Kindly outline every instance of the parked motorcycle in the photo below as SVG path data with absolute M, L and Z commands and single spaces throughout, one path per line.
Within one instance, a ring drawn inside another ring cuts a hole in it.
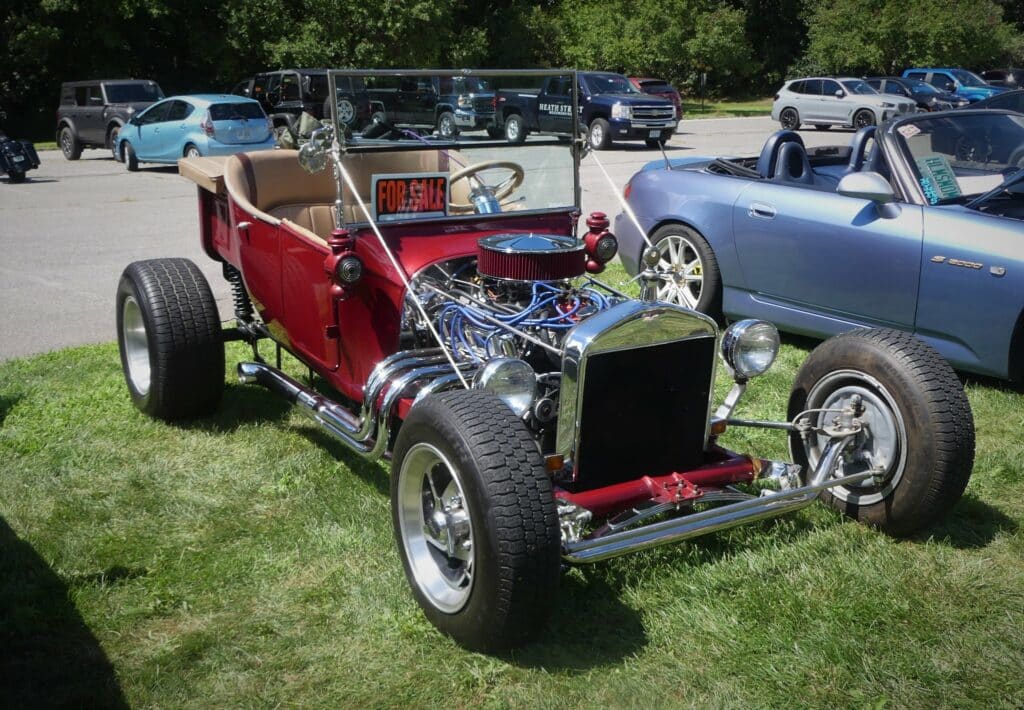
M 24 181 L 27 170 L 39 168 L 40 162 L 35 147 L 30 141 L 11 139 L 0 129 L 0 174 L 7 173 L 10 182 L 15 183 Z

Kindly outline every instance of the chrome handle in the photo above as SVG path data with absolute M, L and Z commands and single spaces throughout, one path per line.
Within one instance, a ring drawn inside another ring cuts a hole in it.
M 748 210 L 748 215 L 753 218 L 770 219 L 774 218 L 776 215 L 776 210 L 774 207 L 760 203 L 751 203 Z

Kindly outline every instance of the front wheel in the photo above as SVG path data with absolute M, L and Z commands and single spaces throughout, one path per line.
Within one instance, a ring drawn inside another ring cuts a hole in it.
M 800 126 L 800 120 L 798 111 L 795 108 L 789 107 L 782 110 L 779 118 L 781 127 L 786 130 L 797 130 Z
M 722 320 L 722 291 L 720 271 L 713 251 L 705 239 L 694 230 L 682 225 L 675 224 L 664 226 L 654 232 L 650 240 L 661 256 L 657 268 L 663 277 L 657 288 L 657 299 L 702 312 L 717 320 Z
M 448 110 L 440 114 L 437 123 L 437 131 L 439 136 L 445 139 L 454 139 L 458 134 L 458 127 L 456 123 L 454 114 Z
M 595 150 L 604 150 L 610 147 L 612 143 L 609 123 L 604 118 L 595 118 L 590 125 L 588 137 L 591 148 Z
M 866 109 L 862 109 L 855 114 L 853 121 L 853 125 L 855 129 L 860 129 L 869 126 L 873 126 L 876 122 L 874 113 L 871 111 Z
M 949 364 L 930 346 L 902 330 L 854 330 L 828 340 L 814 350 L 798 372 L 789 401 L 790 420 L 805 412 L 815 427 L 828 425 L 846 405 L 858 407 L 864 427 L 843 453 L 834 475 L 851 475 L 874 468 L 878 477 L 850 486 L 832 488 L 822 494 L 823 500 L 847 515 L 895 536 L 907 536 L 935 522 L 960 498 L 968 482 L 974 459 L 974 425 L 970 406 L 961 385 Z M 799 434 L 789 435 L 792 460 L 805 466 L 816 466 L 827 440 L 825 434 L 811 434 L 806 444 Z
M 123 161 L 128 171 L 133 172 L 138 171 L 139 167 L 139 164 L 137 156 L 131 144 L 125 141 L 122 146 L 122 151 Z
M 519 644 L 536 635 L 552 607 L 560 573 L 560 531 L 551 482 L 530 432 L 503 402 L 489 392 L 464 390 L 427 396 L 413 407 L 398 433 L 392 463 L 391 505 L 396 541 L 408 581 L 423 612 L 435 627 L 471 650 L 494 650 Z
M 191 260 L 176 258 L 133 262 L 123 272 L 116 295 L 116 316 L 118 340 L 123 372 L 133 402 L 138 409 L 155 418 L 171 420 L 205 415 L 215 410 L 221 398 L 224 386 L 224 349 L 217 306 L 206 279 Z

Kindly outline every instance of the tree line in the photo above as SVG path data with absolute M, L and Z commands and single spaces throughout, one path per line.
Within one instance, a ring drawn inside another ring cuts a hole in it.
M 0 12 L 0 105 L 8 116 L 3 125 L 9 133 L 39 139 L 52 135 L 60 82 L 79 79 L 132 77 L 156 79 L 167 93 L 222 91 L 256 71 L 289 67 L 504 67 L 571 67 L 658 76 L 674 82 L 684 93 L 696 94 L 702 72 L 710 95 L 737 97 L 770 94 L 789 76 L 806 73 L 893 73 L 912 65 L 940 64 L 977 68 L 1024 64 L 1024 3 L 1019 0 L 669 0 L 384 0 L 372 3 L 347 0 L 6 0 Z

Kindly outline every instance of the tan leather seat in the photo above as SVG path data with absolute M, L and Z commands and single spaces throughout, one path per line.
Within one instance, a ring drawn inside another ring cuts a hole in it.
M 333 174 L 330 168 L 315 174 L 307 173 L 298 163 L 296 150 L 273 150 L 235 155 L 228 159 L 224 169 L 224 186 L 234 201 L 247 210 L 256 213 L 275 224 L 285 220 L 321 239 L 327 239 L 334 225 L 332 212 L 336 191 Z M 361 198 L 369 210 L 373 175 L 389 173 L 447 172 L 447 159 L 438 151 L 416 151 L 345 155 L 344 163 Z M 366 222 L 365 217 L 345 184 L 343 195 L 346 222 Z

